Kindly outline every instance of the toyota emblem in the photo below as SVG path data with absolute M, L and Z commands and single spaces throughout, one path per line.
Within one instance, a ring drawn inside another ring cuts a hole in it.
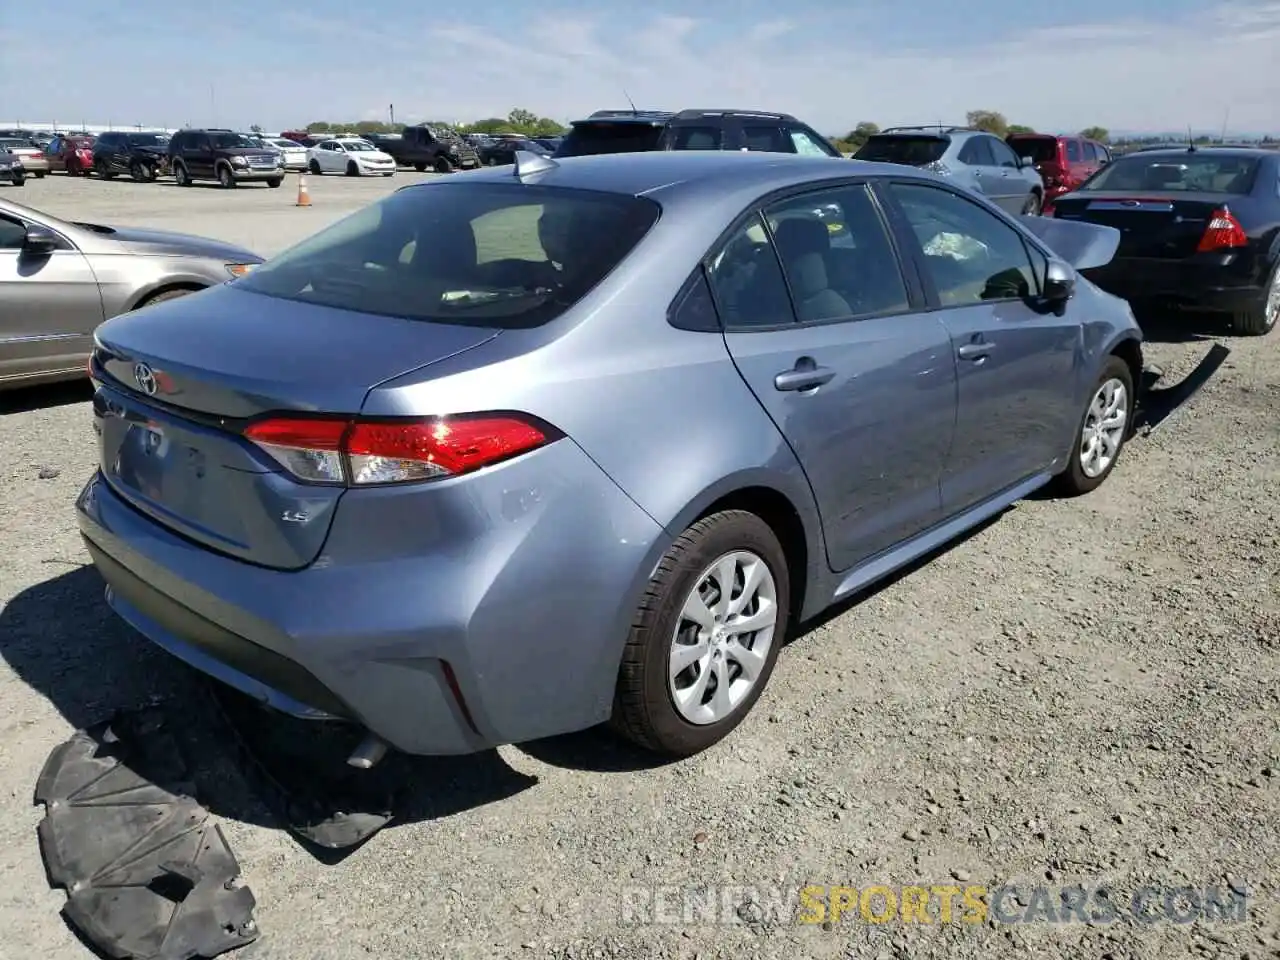
M 147 395 L 153 395 L 157 392 L 158 386 L 157 379 L 153 371 L 149 365 L 145 363 L 140 362 L 134 365 L 133 371 L 135 379 L 140 389 Z

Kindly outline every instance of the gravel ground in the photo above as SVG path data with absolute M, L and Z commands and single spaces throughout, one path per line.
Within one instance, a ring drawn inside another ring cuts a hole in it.
M 214 743 L 208 746 L 206 802 L 223 824 L 258 900 L 262 939 L 239 954 L 252 958 L 623 957 L 1280 957 L 1280 747 L 1277 685 L 1280 437 L 1280 336 L 1243 341 L 1186 325 L 1153 331 L 1147 354 L 1176 382 L 1218 341 L 1233 351 L 1218 375 L 1155 434 L 1134 441 L 1104 488 L 1074 503 L 1034 498 L 927 563 L 799 636 L 785 651 L 761 704 L 728 742 L 698 758 L 656 769 L 597 731 L 466 758 L 417 763 L 415 812 L 336 864 L 321 863 L 280 830 Z M 157 701 L 184 710 L 197 681 L 112 618 L 73 526 L 71 502 L 94 465 L 86 392 L 73 388 L 12 395 L 0 402 L 0 534 L 6 557 L 0 576 L 0 956 L 65 960 L 88 956 L 57 915 L 65 896 L 48 890 L 35 841 L 34 781 L 49 751 L 76 727 L 120 707 Z M 771 898 L 806 885 L 1002 885 L 1108 885 L 1122 904 L 1141 886 L 1248 889 L 1243 922 L 1171 924 L 866 923 L 855 910 L 835 925 L 799 924 Z M 314 207 L 295 210 L 292 189 L 224 191 L 48 179 L 25 187 L 21 199 L 59 215 L 184 229 L 249 244 L 267 255 L 406 179 L 388 183 L 309 178 Z M 725 901 L 720 917 L 682 913 L 679 896 L 707 886 Z

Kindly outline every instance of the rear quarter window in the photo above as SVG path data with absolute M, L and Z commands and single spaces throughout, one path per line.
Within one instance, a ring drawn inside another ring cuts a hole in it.
M 274 297 L 373 315 L 501 328 L 531 327 L 546 323 L 574 305 L 619 264 L 657 221 L 661 208 L 649 199 L 593 191 L 514 184 L 452 182 L 399 191 L 343 220 L 266 263 L 235 283 L 238 288 Z

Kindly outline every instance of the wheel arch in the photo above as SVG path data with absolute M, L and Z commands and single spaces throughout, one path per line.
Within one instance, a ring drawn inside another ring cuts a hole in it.
M 124 312 L 130 311 L 141 308 L 152 298 L 165 293 L 181 290 L 195 293 L 212 285 L 206 280 L 201 280 L 193 277 L 179 279 L 169 278 L 155 283 L 135 293 L 129 302 Z

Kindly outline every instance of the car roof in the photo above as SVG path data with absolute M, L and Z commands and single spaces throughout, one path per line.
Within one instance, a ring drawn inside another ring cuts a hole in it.
M 1248 157 L 1262 159 L 1276 156 L 1276 152 L 1263 147 L 1246 147 L 1240 146 L 1218 147 L 1213 146 L 1177 147 L 1172 146 L 1137 150 L 1117 159 L 1125 159 L 1136 156 L 1155 157 L 1183 156 L 1204 154 L 1221 157 Z
M 632 153 L 604 154 L 558 159 L 545 172 L 529 175 L 529 182 L 541 185 L 592 190 L 637 196 L 662 194 L 664 202 L 677 196 L 747 192 L 764 193 L 822 179 L 861 176 L 929 177 L 899 165 L 859 161 L 830 157 L 811 157 L 751 151 L 651 151 Z M 515 167 L 506 166 L 469 172 L 465 176 L 410 185 L 401 189 L 414 190 L 452 182 L 509 182 L 515 179 Z

